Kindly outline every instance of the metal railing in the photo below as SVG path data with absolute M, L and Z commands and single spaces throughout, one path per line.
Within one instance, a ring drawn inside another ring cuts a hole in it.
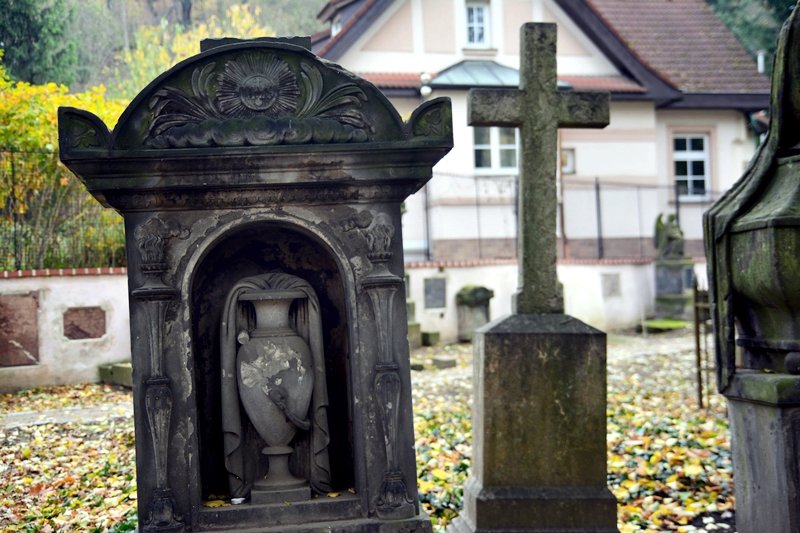
M 125 265 L 124 240 L 124 228 L 121 217 L 113 210 L 105 209 L 90 195 L 79 181 L 59 162 L 57 153 L 0 150 L 0 270 L 22 270 L 50 268 L 105 267 Z

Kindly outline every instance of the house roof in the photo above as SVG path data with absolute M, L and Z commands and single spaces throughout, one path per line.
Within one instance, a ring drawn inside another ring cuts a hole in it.
M 756 71 L 755 62 L 703 0 L 554 0 L 582 31 L 620 71 L 621 76 L 559 76 L 560 81 L 568 83 L 577 90 L 608 90 L 618 97 L 653 100 L 659 107 L 681 108 L 732 108 L 752 111 L 769 107 L 769 80 Z M 334 61 L 339 59 L 395 0 L 331 0 L 320 13 L 320 19 L 329 20 L 339 12 L 344 16 L 343 28 L 335 36 L 320 35 L 314 42 L 314 52 Z M 499 77 L 503 86 L 509 86 L 512 75 L 518 77 L 517 71 L 508 67 L 486 69 L 486 65 L 462 61 L 441 72 L 432 82 L 432 86 L 465 87 L 467 78 L 476 77 L 486 83 L 485 77 Z M 410 80 L 419 74 L 367 73 L 379 87 L 412 91 L 420 86 L 417 79 L 414 86 Z M 405 80 L 402 87 L 397 86 L 401 77 Z
M 685 93 L 769 93 L 769 80 L 757 71 L 755 62 L 704 0 L 587 0 L 587 2 L 626 45 L 646 64 L 672 85 Z

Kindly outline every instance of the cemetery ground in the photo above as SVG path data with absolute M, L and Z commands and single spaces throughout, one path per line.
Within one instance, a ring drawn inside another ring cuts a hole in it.
M 689 331 L 665 336 L 609 335 L 607 429 L 609 486 L 618 500 L 618 520 L 621 533 L 640 531 L 733 531 L 734 503 L 731 459 L 724 398 L 712 392 L 707 410 L 696 407 L 693 342 Z M 0 529 L 6 531 L 132 531 L 136 524 L 136 491 L 130 391 L 98 384 L 31 390 L 0 396 Z M 420 496 L 424 508 L 432 517 L 434 529 L 441 531 L 461 508 L 461 488 L 466 480 L 470 464 L 471 345 L 465 344 L 417 350 L 411 357 L 425 364 L 425 370 L 413 372 L 416 441 Z M 456 360 L 453 368 L 435 369 L 431 359 L 442 356 Z M 223 500 L 210 500 L 205 505 L 227 505 Z

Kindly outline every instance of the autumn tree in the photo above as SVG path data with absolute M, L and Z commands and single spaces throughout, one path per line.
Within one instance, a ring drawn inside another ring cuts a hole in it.
M 180 61 L 198 53 L 200 49 L 200 41 L 206 38 L 234 37 L 241 38 L 263 37 L 273 35 L 272 31 L 259 23 L 260 9 L 246 4 L 230 6 L 223 17 L 211 16 L 204 22 L 197 23 L 187 29 L 163 19 L 160 24 L 153 26 L 141 26 L 135 31 L 133 48 L 122 52 L 119 66 L 109 73 L 108 80 L 109 92 L 116 97 L 131 99 L 151 81 Z

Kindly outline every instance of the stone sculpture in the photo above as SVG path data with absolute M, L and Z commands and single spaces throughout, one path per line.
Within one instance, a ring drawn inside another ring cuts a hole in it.
M 244 278 L 234 285 L 225 301 L 221 333 L 223 428 L 225 435 L 225 460 L 232 497 L 243 498 L 253 489 L 253 501 L 309 499 L 308 481 L 317 493 L 330 491 L 330 471 L 328 457 L 327 397 L 319 304 L 311 285 L 298 277 L 281 273 Z M 242 419 L 240 404 L 257 432 L 267 445 L 261 452 L 270 457 L 267 479 L 259 480 L 256 459 L 242 457 L 245 452 L 243 426 L 249 422 Z M 296 474 L 289 471 L 289 454 L 298 455 Z M 236 344 L 242 344 L 237 353 Z M 274 497 L 262 494 L 272 492 Z M 298 432 L 298 442 L 293 442 Z
M 800 263 L 798 259 L 800 176 L 800 27 L 800 11 L 796 8 L 781 31 L 773 70 L 769 133 L 743 176 L 705 215 L 704 224 L 712 318 L 714 322 L 718 387 L 728 400 L 735 481 L 737 530 L 743 533 L 772 532 L 794 532 L 800 523 L 800 454 L 800 292 Z
M 656 255 L 657 259 L 676 259 L 684 257 L 684 236 L 677 219 L 676 215 L 670 213 L 664 221 L 663 214 L 659 214 L 655 224 L 654 240 L 654 244 L 656 248 Z

